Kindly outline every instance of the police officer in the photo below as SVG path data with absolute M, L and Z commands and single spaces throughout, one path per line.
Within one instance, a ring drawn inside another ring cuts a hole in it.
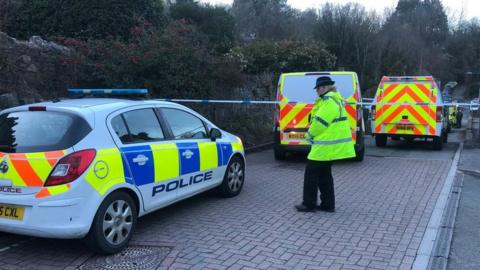
M 303 198 L 303 202 L 294 207 L 301 212 L 315 212 L 317 209 L 322 211 L 335 212 L 335 202 L 333 178 L 331 172 L 332 161 L 342 159 L 355 157 L 354 144 L 352 138 L 351 131 L 341 95 L 337 91 L 333 81 L 327 76 L 321 76 L 316 81 L 315 89 L 319 97 L 315 103 L 311 113 L 311 124 L 305 138 L 311 143 L 311 149 L 309 153 L 304 177 Z M 321 204 L 317 207 L 317 187 L 320 191 Z
M 457 128 L 461 128 L 462 123 L 463 113 L 462 111 L 463 109 L 459 107 L 457 110 L 456 119 L 456 126 Z

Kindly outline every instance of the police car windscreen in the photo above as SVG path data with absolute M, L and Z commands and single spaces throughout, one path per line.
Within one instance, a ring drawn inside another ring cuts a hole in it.
M 317 97 L 316 92 L 314 88 L 316 83 L 317 78 L 324 75 L 290 75 L 285 77 L 282 95 L 287 98 L 289 102 L 310 103 L 314 103 Z M 353 95 L 354 92 L 353 77 L 351 74 L 342 74 L 340 75 L 327 75 L 335 82 L 335 86 L 342 96 L 343 98 L 347 98 Z
M 0 115 L 0 152 L 17 153 L 40 152 L 60 150 L 64 150 L 70 148 L 88 134 L 91 130 L 89 124 L 82 118 L 78 116 L 66 113 L 46 111 L 37 112 L 35 111 L 24 111 L 20 112 L 13 112 Z

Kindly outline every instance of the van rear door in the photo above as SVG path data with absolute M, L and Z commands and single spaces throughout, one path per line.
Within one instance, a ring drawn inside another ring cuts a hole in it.
M 387 81 L 382 84 L 377 92 L 376 103 L 375 133 L 418 135 L 435 135 L 436 131 L 437 88 L 433 81 L 409 80 L 398 80 L 393 81 Z
M 313 72 L 311 73 L 291 73 L 283 74 L 280 80 L 280 86 L 277 98 L 280 102 L 278 119 L 280 136 L 280 143 L 286 145 L 308 144 L 304 137 L 309 127 L 310 114 L 315 101 L 318 97 L 314 88 L 317 78 L 321 76 L 329 76 L 335 83 L 335 85 L 344 99 L 349 100 L 355 100 L 355 90 L 357 86 L 355 82 L 355 74 L 351 72 Z M 352 131 L 356 132 L 356 121 L 357 115 L 355 103 L 351 105 L 347 104 L 346 108 L 349 119 L 352 126 Z

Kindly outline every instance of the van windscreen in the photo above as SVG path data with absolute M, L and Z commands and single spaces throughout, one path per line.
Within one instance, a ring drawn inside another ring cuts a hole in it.
M 13 112 L 0 115 L 0 151 L 10 153 L 20 153 L 43 152 L 68 149 L 85 137 L 91 130 L 90 125 L 82 118 L 73 114 L 49 111 L 22 111 L 18 112 Z
M 316 92 L 314 88 L 317 78 L 324 75 L 289 75 L 285 77 L 282 95 L 287 98 L 289 102 L 308 103 L 314 103 L 317 98 Z M 334 75 L 328 75 L 335 83 L 336 88 L 344 99 L 351 97 L 354 93 L 354 78 L 352 74 L 336 74 Z

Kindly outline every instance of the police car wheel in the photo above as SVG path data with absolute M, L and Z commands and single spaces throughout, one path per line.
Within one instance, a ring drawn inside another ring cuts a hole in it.
M 113 254 L 118 252 L 125 248 L 130 240 L 136 225 L 137 215 L 137 210 L 133 199 L 127 194 L 123 192 L 116 192 L 108 196 L 102 203 L 97 211 L 90 231 L 86 238 L 87 245 L 94 251 L 101 254 Z
M 222 183 L 218 189 L 219 194 L 224 197 L 233 197 L 237 195 L 241 192 L 244 183 L 245 173 L 245 169 L 243 160 L 235 155 L 231 160 L 227 167 L 224 178 Z

